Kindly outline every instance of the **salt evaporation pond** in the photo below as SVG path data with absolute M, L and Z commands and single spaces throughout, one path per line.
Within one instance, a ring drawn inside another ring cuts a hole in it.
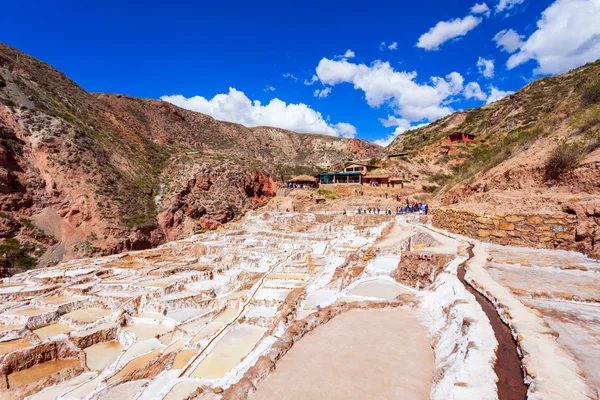
M 28 397 L 28 400 L 46 400 L 55 399 L 59 396 L 66 392 L 75 388 L 79 385 L 90 379 L 95 376 L 95 373 L 89 372 L 91 373 L 84 373 L 70 380 L 63 382 L 48 389 Z
M 249 318 L 255 318 L 262 317 L 269 318 L 274 316 L 277 311 L 277 307 L 257 306 L 254 307 L 250 308 L 247 314 L 248 319 Z
M 315 309 L 318 307 L 325 307 L 331 304 L 335 299 L 335 292 L 329 291 L 318 291 L 309 295 L 304 305 L 304 308 L 309 309 Z
M 241 325 L 234 328 L 226 334 L 200 363 L 191 374 L 191 377 L 211 379 L 217 379 L 223 376 L 239 363 L 241 359 L 248 355 L 265 333 L 267 329 L 249 325 Z
M 182 369 L 191 360 L 194 355 L 198 353 L 199 349 L 187 349 L 179 352 L 175 357 L 172 364 L 172 369 L 177 369 L 175 370 Z
M 278 361 L 276 369 L 257 385 L 257 389 L 252 398 L 256 400 L 286 399 L 291 400 L 317 399 L 324 398 L 335 400 L 360 399 L 429 399 L 434 362 L 434 354 L 429 341 L 428 328 L 419 320 L 419 314 L 410 310 L 396 309 L 392 310 L 355 310 L 339 315 L 326 324 L 319 327 L 294 345 L 287 354 Z
M 138 357 L 133 359 L 128 363 L 115 375 L 108 380 L 109 383 L 124 377 L 135 370 L 139 368 L 143 367 L 148 364 L 151 360 L 160 354 L 160 349 L 156 349 L 151 352 Z
M 95 371 L 102 370 L 114 362 L 124 349 L 124 346 L 119 342 L 113 340 L 93 345 L 83 350 L 86 355 L 86 364 L 90 370 Z
M 19 308 L 7 311 L 4 313 L 5 315 L 26 316 L 35 316 L 50 312 L 55 310 L 52 308 L 47 308 L 35 306 L 25 306 Z
M 361 296 L 386 300 L 390 300 L 394 299 L 399 295 L 405 293 L 411 293 L 410 291 L 390 281 L 381 279 L 373 279 L 375 280 L 366 281 L 359 284 L 354 288 L 348 292 L 348 295 Z
M 111 314 L 112 312 L 111 310 L 96 308 L 87 308 L 74 311 L 63 315 L 63 317 L 75 322 L 84 323 L 92 323 L 97 321 Z
M 50 337 L 61 334 L 65 334 L 70 332 L 74 329 L 68 325 L 60 323 L 56 323 L 37 329 L 33 330 L 33 333 L 37 335 L 41 339 L 43 340 Z
M 181 322 L 185 321 L 192 318 L 199 316 L 207 312 L 209 310 L 206 308 L 199 308 L 189 307 L 191 308 L 186 308 L 174 311 L 167 312 L 166 317 L 170 318 L 176 321 Z
M 239 310 L 232 308 L 227 308 L 217 316 L 214 320 L 214 322 L 222 322 L 227 323 L 232 322 L 234 318 L 238 315 L 239 311 Z
M 199 382 L 192 380 L 188 381 L 183 381 L 174 385 L 168 393 L 162 400 L 182 400 L 186 398 L 200 386 Z
M 20 329 L 24 327 L 26 325 L 24 324 L 12 324 L 10 325 L 0 325 L 0 333 L 5 332 L 16 329 Z
M 0 355 L 7 354 L 23 348 L 31 347 L 33 344 L 30 340 L 18 339 L 16 340 L 7 341 L 3 342 L 0 342 Z
M 63 359 L 61 360 L 54 360 L 38 364 L 30 368 L 12 373 L 7 376 L 9 387 L 14 388 L 32 383 L 50 376 L 60 371 L 70 368 L 80 366 L 79 360 L 75 359 Z
M 170 332 L 173 328 L 167 325 L 163 324 L 133 322 L 122 327 L 129 332 L 135 334 L 137 338 L 141 341 L 157 337 L 165 333 Z
M 85 297 L 73 295 L 71 296 L 64 296 L 58 295 L 56 296 L 50 296 L 42 298 L 39 300 L 42 302 L 49 305 L 58 306 L 66 304 L 85 299 Z
M 204 327 L 192 338 L 191 342 L 194 343 L 202 340 L 212 336 L 222 329 L 226 324 L 222 322 L 211 322 Z
M 272 289 L 262 288 L 256 293 L 255 300 L 278 300 L 282 301 L 286 299 L 291 290 L 286 290 Z

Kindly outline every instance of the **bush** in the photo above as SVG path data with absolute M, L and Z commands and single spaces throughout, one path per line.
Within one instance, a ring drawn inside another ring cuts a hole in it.
M 432 193 L 436 191 L 438 188 L 438 186 L 434 185 L 423 185 L 422 188 L 423 191 L 428 193 Z
M 37 265 L 37 260 L 27 253 L 35 251 L 35 245 L 28 243 L 22 244 L 17 240 L 13 238 L 9 238 L 0 243 L 0 266 L 9 267 L 14 267 L 27 270 L 33 268 Z
M 587 87 L 584 91 L 582 97 L 582 99 L 585 105 L 590 105 L 598 103 L 600 103 L 600 82 L 598 82 Z
M 566 143 L 560 143 L 552 152 L 545 165 L 545 176 L 547 180 L 556 179 L 566 172 L 576 167 L 582 152 L 580 145 L 573 143 L 568 144 Z

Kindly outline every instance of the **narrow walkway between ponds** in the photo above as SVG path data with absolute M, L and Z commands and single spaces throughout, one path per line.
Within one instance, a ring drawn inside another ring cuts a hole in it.
M 353 310 L 336 317 L 303 338 L 278 362 L 276 368 L 258 387 L 252 399 L 261 400 L 279 399 L 298 400 L 324 398 L 331 399 L 429 399 L 434 361 L 434 355 L 430 345 L 428 329 L 420 320 L 418 311 L 396 309 L 392 310 Z

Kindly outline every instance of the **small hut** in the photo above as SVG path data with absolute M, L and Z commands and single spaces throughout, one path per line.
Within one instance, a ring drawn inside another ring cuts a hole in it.
M 286 182 L 286 186 L 290 188 L 314 188 L 318 187 L 318 179 L 312 176 L 304 175 L 294 177 Z
M 370 172 L 364 175 L 363 180 L 363 184 L 366 184 L 378 186 L 389 186 L 389 182 L 390 174 L 387 170 L 381 168 Z
M 399 177 L 393 177 L 388 179 L 391 186 L 392 187 L 404 188 L 403 187 L 403 179 Z

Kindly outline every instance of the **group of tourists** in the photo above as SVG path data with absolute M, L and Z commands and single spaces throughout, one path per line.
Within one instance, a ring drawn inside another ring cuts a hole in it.
M 309 188 L 311 187 L 303 184 L 296 183 L 286 182 L 280 187 L 285 188 L 295 189 L 298 188 Z
M 383 210 L 378 207 L 373 207 L 365 208 L 363 211 L 362 207 L 358 207 L 357 212 L 357 214 L 386 214 L 392 215 L 392 208 L 388 206 L 387 210 L 383 209 Z M 344 210 L 344 215 L 346 215 L 346 210 Z
M 406 198 L 406 206 L 397 206 L 394 211 L 394 207 L 389 207 L 382 209 L 379 207 L 370 207 L 366 208 L 358 207 L 357 212 L 358 215 L 363 214 L 383 214 L 392 215 L 394 214 L 399 215 L 411 213 L 418 213 L 422 215 L 427 215 L 429 206 L 425 203 L 417 202 L 413 200 Z M 347 211 L 345 208 L 342 214 L 347 215 Z

